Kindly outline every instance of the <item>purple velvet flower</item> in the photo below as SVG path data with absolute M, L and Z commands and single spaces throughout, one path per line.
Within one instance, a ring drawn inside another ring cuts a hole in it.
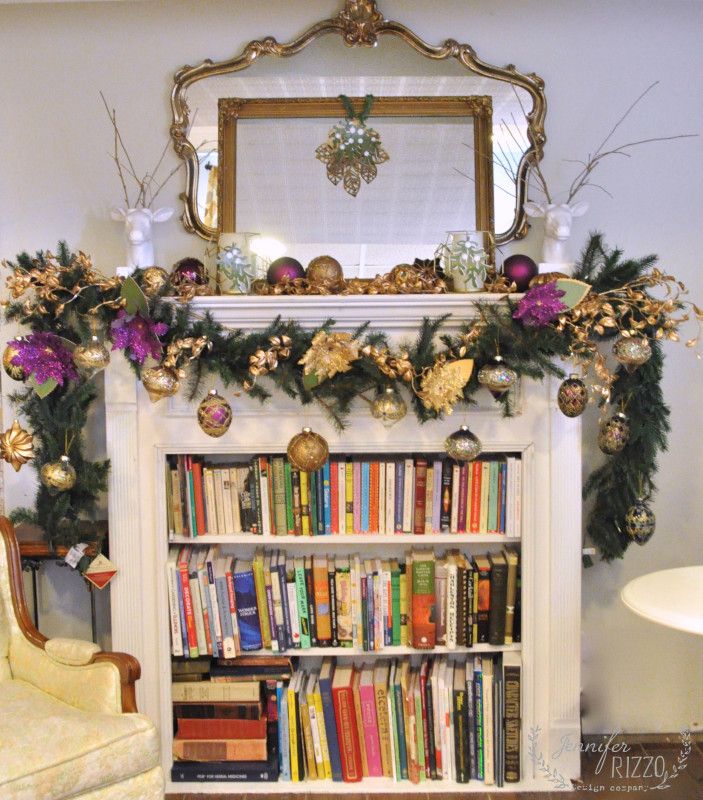
M 557 316 L 568 308 L 560 299 L 566 293 L 557 287 L 555 281 L 549 283 L 538 285 L 529 290 L 520 301 L 517 310 L 513 313 L 513 318 L 520 320 L 528 327 L 544 327 L 554 320 Z
M 77 379 L 78 375 L 74 365 L 71 352 L 67 349 L 57 335 L 46 332 L 34 332 L 20 340 L 11 342 L 18 352 L 10 361 L 13 365 L 22 367 L 27 374 L 33 374 L 39 384 L 45 383 L 48 379 L 53 378 L 59 385 L 63 385 L 65 380 Z
M 145 319 L 138 313 L 133 316 L 127 314 L 124 310 L 119 310 L 117 318 L 111 327 L 113 345 L 112 350 L 123 349 L 130 359 L 142 365 L 148 355 L 157 360 L 161 357 L 162 345 L 158 338 L 168 332 L 168 326 L 164 323 L 156 323 L 150 319 Z

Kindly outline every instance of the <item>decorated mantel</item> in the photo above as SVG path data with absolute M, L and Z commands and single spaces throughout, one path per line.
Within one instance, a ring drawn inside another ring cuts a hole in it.
M 79 522 L 92 514 L 100 493 L 108 489 L 110 553 L 100 566 L 118 570 L 112 592 L 112 642 L 141 660 L 140 707 L 170 731 L 169 654 L 165 575 L 168 546 L 163 476 L 166 455 L 281 453 L 303 470 L 316 470 L 331 453 L 443 452 L 459 463 L 486 453 L 518 453 L 522 456 L 525 530 L 521 542 L 523 609 L 523 732 L 539 726 L 550 744 L 579 733 L 581 496 L 593 500 L 584 529 L 604 561 L 622 557 L 630 543 L 647 544 L 655 529 L 651 506 L 657 455 L 666 445 L 669 415 L 661 391 L 664 344 L 678 341 L 685 322 L 703 319 L 702 311 L 686 299 L 686 287 L 650 256 L 630 258 L 592 233 L 577 257 L 567 246 L 572 220 L 588 210 L 581 196 L 601 160 L 643 142 L 609 145 L 619 120 L 562 197 L 551 191 L 540 166 L 544 142 L 544 85 L 539 76 L 487 65 L 465 44 L 429 45 L 399 23 L 384 20 L 374 3 L 348 1 L 343 11 L 286 45 L 269 37 L 250 44 L 232 61 L 182 68 L 172 86 L 173 144 L 186 165 L 184 225 L 207 240 L 207 252 L 186 255 L 169 270 L 161 267 L 150 240 L 151 224 L 168 220 L 171 209 L 151 207 L 176 167 L 158 184 L 153 169 L 138 178 L 121 137 L 115 112 L 105 103 L 114 132 L 114 159 L 125 196 L 112 216 L 126 226 L 127 263 L 98 269 L 89 256 L 66 246 L 8 260 L 6 319 L 23 327 L 20 335 L 6 344 L 2 366 L 18 386 L 13 398 L 19 417 L 0 437 L 0 453 L 17 471 L 29 460 L 41 478 L 34 508 L 14 510 L 14 519 L 41 525 L 50 544 L 72 546 L 81 573 L 91 561 L 82 555 Z M 293 138 L 296 118 L 333 119 L 326 140 L 300 150 L 330 204 L 341 201 L 350 218 L 361 212 L 404 156 L 393 142 L 388 116 L 404 120 L 471 120 L 471 136 L 471 175 L 455 167 L 475 214 L 463 231 L 449 218 L 423 242 L 406 241 L 407 223 L 385 252 L 403 252 L 403 259 L 365 275 L 350 243 L 305 244 L 315 239 L 275 240 L 267 224 L 236 221 L 247 186 L 233 167 L 247 141 L 246 120 L 283 120 Z M 341 82 L 340 97 L 251 98 L 238 75 L 256 58 L 290 56 L 327 34 L 340 35 L 347 45 L 372 45 L 386 36 L 436 63 L 452 60 L 481 81 L 481 95 L 460 82 L 444 97 L 376 97 L 358 76 Z M 207 79 L 226 74 L 242 97 L 221 97 L 210 121 L 221 137 L 213 149 L 206 130 L 193 131 L 189 111 Z M 84 455 L 84 428 L 104 375 L 108 461 L 88 463 Z M 506 121 L 492 121 L 492 99 L 484 79 L 507 86 L 525 123 L 512 114 L 508 137 L 523 148 L 517 153 L 492 145 Z M 606 459 L 581 486 L 581 415 L 590 400 L 600 405 L 600 420 L 582 433 L 595 439 Z M 527 234 L 527 217 L 546 218 L 541 266 L 519 252 L 503 259 L 500 246 Z M 560 788 L 554 771 L 535 758 L 520 786 Z M 494 223 L 498 186 L 493 169 L 510 176 L 512 192 L 508 215 Z M 566 753 L 558 765 L 560 781 L 578 776 L 578 753 Z M 170 766 L 170 737 L 163 735 L 163 766 Z M 355 544 L 329 537 L 331 550 Z

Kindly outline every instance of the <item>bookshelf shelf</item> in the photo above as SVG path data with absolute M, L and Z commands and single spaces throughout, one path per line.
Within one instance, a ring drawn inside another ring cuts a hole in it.
M 450 545 L 455 546 L 501 544 L 520 544 L 520 537 L 507 537 L 502 534 L 429 534 L 417 535 L 404 533 L 392 535 L 365 534 L 353 535 L 304 536 L 270 536 L 251 534 L 217 535 L 208 535 L 196 537 L 172 537 L 168 543 L 174 545 L 212 545 L 217 544 L 230 545 L 249 545 L 279 547 L 311 547 L 322 549 L 332 546 L 349 547 L 375 545 L 381 546 L 394 545 L 412 545 L 417 546 Z
M 314 657 L 355 658 L 362 660 L 366 658 L 391 658 L 401 656 L 419 656 L 452 655 L 510 652 L 518 652 L 522 650 L 522 643 L 500 645 L 478 644 L 471 647 L 462 647 L 448 648 L 444 646 L 438 646 L 430 650 L 425 650 L 404 646 L 386 646 L 382 650 L 366 651 L 358 648 L 340 647 L 314 647 L 302 649 L 290 649 L 284 652 L 275 652 L 269 649 L 263 650 L 247 651 L 241 654 L 246 656 L 297 657 L 307 658 Z

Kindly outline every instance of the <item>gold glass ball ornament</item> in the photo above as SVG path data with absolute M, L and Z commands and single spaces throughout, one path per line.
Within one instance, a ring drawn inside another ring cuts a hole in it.
M 98 336 L 93 335 L 89 343 L 85 345 L 79 345 L 74 349 L 73 356 L 73 360 L 76 366 L 81 370 L 85 372 L 95 372 L 103 369 L 110 363 L 110 356 L 109 352 L 100 340 Z
M 560 410 L 565 416 L 572 418 L 580 416 L 585 409 L 588 401 L 588 391 L 585 383 L 581 380 L 577 374 L 572 374 L 562 382 L 559 388 L 557 396 L 557 403 Z
M 227 400 L 218 393 L 216 389 L 212 389 L 199 405 L 197 412 L 197 418 L 200 428 L 208 435 L 216 438 L 224 435 L 230 427 L 233 416 L 232 409 Z
M 613 347 L 613 353 L 618 362 L 625 366 L 626 370 L 631 373 L 651 358 L 652 352 L 648 339 L 645 337 L 626 337 L 620 336 L 615 343 Z
M 27 374 L 22 366 L 19 366 L 12 363 L 12 359 L 18 354 L 18 350 L 14 343 L 14 341 L 21 341 L 20 336 L 15 339 L 16 340 L 8 342 L 3 354 L 3 367 L 7 375 L 14 380 L 19 381 L 23 381 L 27 378 Z
M 10 428 L 0 435 L 0 455 L 7 462 L 18 472 L 23 464 L 27 462 L 34 457 L 33 444 L 33 436 L 21 427 L 18 420 L 14 420 L 13 424 Z
M 322 255 L 312 259 L 308 265 L 306 272 L 306 278 L 312 285 L 321 286 L 333 291 L 339 288 L 343 285 L 344 277 L 343 270 L 340 263 L 334 258 L 328 255 Z
M 495 399 L 498 399 L 516 383 L 518 377 L 517 372 L 506 365 L 500 355 L 496 355 L 492 362 L 483 366 L 479 371 L 478 376 L 478 382 L 489 390 Z
M 450 435 L 445 441 L 445 449 L 447 453 L 452 459 L 462 462 L 469 462 L 474 460 L 482 453 L 482 444 L 476 435 L 472 433 L 466 425 L 462 425 L 459 429 Z
M 68 456 L 62 455 L 58 461 L 46 463 L 42 467 L 40 473 L 41 482 L 48 488 L 61 492 L 72 489 L 76 481 L 76 472 L 74 468 L 71 464 Z
M 405 417 L 407 413 L 407 406 L 401 395 L 394 387 L 387 386 L 381 395 L 373 400 L 371 406 L 371 413 L 374 418 L 380 420 L 385 427 L 390 427 Z
M 288 444 L 287 453 L 288 458 L 292 465 L 302 471 L 313 472 L 323 467 L 329 455 L 329 449 L 326 440 L 320 435 L 314 432 L 308 427 L 304 427 L 301 433 L 295 435 Z
M 143 270 L 140 279 L 140 286 L 145 295 L 149 298 L 153 298 L 159 294 L 167 284 L 169 280 L 169 276 L 165 269 L 156 266 L 152 266 Z
M 602 424 L 599 431 L 598 440 L 598 445 L 601 451 L 608 455 L 613 455 L 618 453 L 623 450 L 629 440 L 630 432 L 630 428 L 628 420 L 626 416 L 623 412 L 618 412 Z
M 173 396 L 177 393 L 180 387 L 180 383 L 178 374 L 175 369 L 169 367 L 159 366 L 144 370 L 141 375 L 142 382 L 152 402 L 157 402 L 163 398 Z
M 656 520 L 654 514 L 644 498 L 638 498 L 636 502 L 628 510 L 625 517 L 625 524 L 627 533 L 637 544 L 642 545 L 646 544 L 652 536 L 655 531 L 655 526 Z

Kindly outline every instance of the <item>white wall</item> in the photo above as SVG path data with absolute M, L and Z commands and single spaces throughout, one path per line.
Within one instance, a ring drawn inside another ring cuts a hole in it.
M 12 5 L 0 7 L 0 50 L 4 67 L 0 81 L 0 132 L 4 157 L 0 170 L 0 256 L 10 257 L 20 250 L 52 247 L 60 237 L 93 254 L 96 264 L 109 273 L 123 257 L 119 229 L 107 216 L 109 206 L 119 201 L 120 189 L 109 158 L 110 128 L 97 97 L 101 89 L 117 109 L 123 134 L 142 170 L 152 166 L 168 134 L 170 77 L 182 64 L 227 57 L 250 39 L 273 33 L 283 42 L 340 7 L 333 0 L 221 2 L 140 2 Z M 472 43 L 482 58 L 494 63 L 511 63 L 544 77 L 548 101 L 546 173 L 554 186 L 565 186 L 574 170 L 563 158 L 582 158 L 595 146 L 633 98 L 654 79 L 662 81 L 655 94 L 629 118 L 617 141 L 703 130 L 703 52 L 698 41 L 703 24 L 703 6 L 700 2 L 615 0 L 522 2 L 518 0 L 426 3 L 388 0 L 380 4 L 387 17 L 400 19 L 432 43 L 450 36 Z M 647 548 L 632 547 L 623 563 L 600 564 L 584 573 L 583 650 L 586 731 L 671 731 L 703 723 L 700 641 L 644 622 L 623 609 L 618 592 L 627 581 L 650 570 L 701 562 L 703 444 L 697 420 L 703 400 L 701 365 L 685 347 L 669 346 L 664 389 L 673 409 L 670 452 L 662 457 L 655 508 L 659 529 Z M 658 252 L 663 265 L 689 284 L 694 297 L 703 298 L 700 185 L 703 139 L 639 147 L 631 159 L 615 158 L 603 165 L 600 177 L 615 199 L 593 190 L 589 214 L 575 223 L 575 239 L 582 242 L 590 229 L 601 229 L 630 255 Z M 157 247 L 164 265 L 203 249 L 174 222 L 157 228 Z M 6 472 L 9 507 L 32 495 L 26 469 L 18 479 Z M 82 587 L 61 586 L 63 607 L 76 616 L 84 603 Z M 48 632 L 85 630 L 85 622 L 48 617 Z M 595 464 L 593 418 L 585 432 L 586 472 Z M 175 181 L 161 197 L 175 206 L 181 186 Z M 519 249 L 537 255 L 539 238 L 533 235 Z

